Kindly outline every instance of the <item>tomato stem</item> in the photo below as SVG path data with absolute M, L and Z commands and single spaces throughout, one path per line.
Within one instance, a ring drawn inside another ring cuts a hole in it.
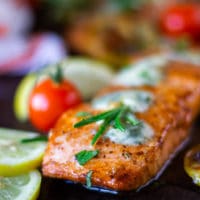
M 49 75 L 54 82 L 59 84 L 60 83 L 63 81 L 63 73 L 60 65 L 56 65 L 56 71 L 54 73 L 50 73 Z

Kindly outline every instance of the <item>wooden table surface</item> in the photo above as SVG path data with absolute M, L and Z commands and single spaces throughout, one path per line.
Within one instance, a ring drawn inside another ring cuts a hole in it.
M 133 200 L 169 200 L 195 200 L 200 199 L 200 188 L 194 185 L 191 180 L 184 171 L 183 166 L 183 158 L 186 151 L 195 144 L 200 143 L 200 118 L 196 120 L 196 121 L 191 129 L 190 137 L 188 143 L 184 147 L 178 154 L 170 163 L 157 181 L 155 181 L 144 189 L 139 192 L 135 192 L 117 195 L 106 194 L 98 192 L 90 191 L 86 189 L 79 185 L 68 184 L 61 180 L 57 180 L 45 178 L 43 178 L 41 190 L 39 200 L 104 200 L 116 200 L 120 199 Z M 5 76 L 0 76 L 0 127 L 4 127 L 11 128 L 27 130 L 35 130 L 29 123 L 24 124 L 20 123 L 15 119 L 13 111 L 13 99 L 14 93 L 18 83 L 21 79 L 21 77 Z

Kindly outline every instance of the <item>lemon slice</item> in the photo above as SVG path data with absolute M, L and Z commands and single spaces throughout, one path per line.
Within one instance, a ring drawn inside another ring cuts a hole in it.
M 34 200 L 38 198 L 41 182 L 41 175 L 37 170 L 33 170 L 33 171 L 17 176 L 11 177 L 0 177 L 0 199 L 3 200 Z
M 22 144 L 21 140 L 27 138 L 32 138 L 38 136 L 38 134 L 29 132 L 6 129 L 0 128 L 0 176 L 14 176 L 28 171 L 40 166 L 46 145 L 46 142 L 42 141 L 23 143 Z
M 187 174 L 193 179 L 194 183 L 198 185 L 199 187 L 200 185 L 200 145 L 196 145 L 198 146 L 195 146 L 189 150 L 186 154 L 184 158 L 184 168 Z
M 73 58 L 69 58 L 64 61 L 63 61 L 62 65 L 64 73 L 64 76 L 73 83 L 75 84 L 81 93 L 83 98 L 87 100 L 91 98 L 101 89 L 107 85 L 111 82 L 114 76 L 114 72 L 112 71 L 111 66 L 108 65 L 102 62 L 87 58 L 79 57 L 71 57 Z
M 28 118 L 28 99 L 32 89 L 33 88 L 37 78 L 36 74 L 30 74 L 26 76 L 23 78 L 16 90 L 14 98 L 14 112 L 17 119 L 22 122 L 26 121 Z

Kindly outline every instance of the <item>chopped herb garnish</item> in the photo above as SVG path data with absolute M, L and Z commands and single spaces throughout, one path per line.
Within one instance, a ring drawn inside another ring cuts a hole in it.
M 143 71 L 139 74 L 140 76 L 141 77 L 146 79 L 150 79 L 150 76 L 149 71 L 145 70 L 147 71 Z
M 131 155 L 129 152 L 123 152 L 122 155 L 125 159 L 130 159 Z
M 104 121 L 100 126 L 97 132 L 94 136 L 91 142 L 92 145 L 94 145 L 100 137 L 105 131 L 108 127 L 113 119 L 113 118 L 110 117 L 110 118 L 105 119 Z
M 143 99 L 148 103 L 152 101 L 150 100 L 152 100 L 150 96 L 147 96 Z
M 91 116 L 91 113 L 87 112 L 79 112 L 75 115 L 78 117 L 86 117 Z
M 113 117 L 113 118 L 118 114 L 121 109 L 122 108 L 116 108 L 111 110 L 95 115 L 96 116 L 92 116 L 82 120 L 74 125 L 75 128 L 81 127 L 95 122 L 107 119 L 108 118 Z
M 91 179 L 93 171 L 91 170 L 87 173 L 86 178 L 86 183 L 87 187 L 91 187 L 92 185 Z
M 98 155 L 99 151 L 97 150 L 88 150 L 90 151 L 86 150 L 82 150 L 84 151 L 80 151 L 79 153 L 75 154 L 75 157 L 79 164 L 82 165 L 83 165 L 93 158 Z
M 83 119 L 74 125 L 75 128 L 78 128 L 95 122 L 104 120 L 103 121 L 99 127 L 99 128 L 93 138 L 91 144 L 94 145 L 100 137 L 106 130 L 111 124 L 113 127 L 122 131 L 125 131 L 126 127 L 126 125 L 130 124 L 134 126 L 136 126 L 140 124 L 141 122 L 135 118 L 134 117 L 130 117 L 130 111 L 131 111 L 129 107 L 124 105 L 122 105 L 118 107 L 102 113 Z
M 124 106 L 122 108 L 116 117 L 114 121 L 114 126 L 117 130 L 118 129 L 122 131 L 125 131 L 125 128 L 121 121 L 121 119 L 128 109 L 128 107 Z
M 29 138 L 25 138 L 20 141 L 22 143 L 36 142 L 41 141 L 48 141 L 48 140 L 47 136 L 35 136 L 37 137 Z
M 135 118 L 131 115 L 127 115 L 126 118 L 127 121 L 125 121 L 133 126 L 137 126 L 141 124 L 142 122 Z

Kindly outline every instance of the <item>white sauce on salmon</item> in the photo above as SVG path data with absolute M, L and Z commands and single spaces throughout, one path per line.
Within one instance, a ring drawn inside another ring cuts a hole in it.
M 137 145 L 146 143 L 147 141 L 153 137 L 154 133 L 154 131 L 151 126 L 143 121 L 140 125 L 136 126 L 131 126 L 124 131 L 120 131 L 119 129 L 111 128 L 105 133 L 104 138 L 108 138 L 112 141 L 119 144 L 128 145 Z
M 92 105 L 95 109 L 106 109 L 104 110 L 110 109 L 116 107 L 120 105 L 120 103 L 124 105 L 129 107 L 132 112 L 127 114 L 130 117 L 135 120 L 139 120 L 135 117 L 134 113 L 139 112 L 143 112 L 147 110 L 152 103 L 153 101 L 153 94 L 149 92 L 142 90 L 122 90 L 124 91 L 119 91 L 111 93 L 95 99 L 93 100 Z M 139 125 L 134 126 L 130 124 L 128 126 L 126 123 L 125 131 L 122 131 L 112 126 L 111 125 L 104 135 L 104 138 L 108 138 L 112 141 L 119 144 L 128 145 L 136 145 L 145 143 L 147 141 L 153 137 L 154 133 L 154 132 L 150 125 L 143 121 L 140 121 Z M 101 123 L 98 123 L 99 125 L 102 124 L 102 120 Z
M 130 65 L 119 73 L 119 75 L 114 79 L 113 83 L 114 85 L 135 86 L 143 86 L 145 85 L 154 86 L 160 82 L 163 78 L 164 77 L 163 70 L 169 61 L 179 61 L 193 64 L 199 66 L 200 66 L 200 52 L 191 51 L 189 52 L 176 52 L 170 53 L 168 52 L 160 54 L 149 56 Z
M 175 53 L 169 54 L 169 59 L 172 60 L 176 61 L 180 61 L 184 62 L 189 63 L 200 66 L 200 53 L 196 52 L 194 52 L 190 51 L 192 52 L 187 52 Z
M 93 100 L 92 103 L 93 108 L 100 109 L 107 109 L 115 107 L 121 103 L 122 104 L 130 107 L 130 109 L 134 112 L 142 112 L 146 111 L 149 107 L 153 100 L 153 96 L 152 93 L 142 90 L 122 90 L 124 91 L 119 91 L 110 93 L 100 97 Z
M 163 68 L 167 63 L 167 56 L 163 54 L 162 55 L 150 56 L 131 65 L 127 68 L 123 70 L 122 71 L 115 79 L 113 82 L 114 85 L 135 86 L 139 86 L 146 85 L 154 86 L 155 85 L 163 79 Z
M 135 86 L 142 86 L 147 85 L 154 86 L 162 80 L 164 76 L 164 68 L 168 62 L 173 61 L 179 61 L 188 62 L 193 64 L 200 65 L 200 54 L 192 52 L 183 52 L 179 53 L 173 52 L 175 53 L 169 53 L 161 54 L 150 56 L 131 65 L 125 69 L 117 76 L 113 82 L 114 85 Z M 97 109 L 108 109 L 116 107 L 121 104 L 125 105 L 129 107 L 133 113 L 131 114 L 133 118 L 137 119 L 134 114 L 136 112 L 143 112 L 147 110 L 152 102 L 154 96 L 149 92 L 141 90 L 129 90 L 127 91 L 120 91 L 111 93 L 95 99 L 92 103 L 92 106 Z M 104 135 L 104 138 L 107 138 L 116 143 L 126 145 L 136 145 L 143 144 L 153 137 L 154 131 L 148 123 L 141 121 L 141 123 L 135 126 L 131 125 L 126 126 L 125 130 L 121 130 L 110 126 Z

